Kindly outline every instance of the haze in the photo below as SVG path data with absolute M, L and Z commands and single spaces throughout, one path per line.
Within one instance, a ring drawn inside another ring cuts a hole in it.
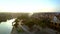
M 25 12 L 26 14 L 26 12 L 30 13 L 35 12 L 55 12 L 60 11 L 60 0 L 0 0 L 0 12 Z

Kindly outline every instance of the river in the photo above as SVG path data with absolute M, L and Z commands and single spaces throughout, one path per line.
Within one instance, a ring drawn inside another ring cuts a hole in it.
M 12 22 L 16 19 L 12 19 L 10 20 L 5 21 L 7 22 L 2 22 L 0 25 L 0 34 L 10 34 L 13 26 L 12 27 Z

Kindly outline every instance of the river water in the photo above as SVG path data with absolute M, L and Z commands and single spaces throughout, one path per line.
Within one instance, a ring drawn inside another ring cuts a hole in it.
M 12 27 L 12 22 L 16 19 L 12 19 L 10 20 L 5 21 L 7 22 L 2 22 L 0 25 L 0 34 L 10 34 L 13 26 Z

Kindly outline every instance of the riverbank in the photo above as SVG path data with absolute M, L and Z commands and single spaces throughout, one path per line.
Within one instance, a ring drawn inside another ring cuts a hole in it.
M 46 29 L 43 29 L 34 33 L 35 34 L 60 34 L 60 33 L 56 31 L 49 28 L 44 28 Z M 11 34 L 29 34 L 26 32 L 18 32 L 17 30 L 18 28 L 13 27 L 12 32 L 11 30 Z M 31 34 L 32 34 L 32 33 L 31 32 Z
M 13 28 L 11 32 L 11 34 L 60 34 L 60 33 L 55 30 L 51 29 L 46 27 L 47 28 L 43 28 L 41 27 L 36 25 L 35 27 L 33 26 L 32 26 L 34 29 L 31 33 L 26 26 L 27 25 L 21 25 L 21 21 L 18 22 L 19 24 L 16 29 L 13 25 Z M 22 30 L 23 28 L 23 32 L 17 32 L 19 31 L 17 30 Z M 37 29 L 40 29 L 36 31 L 35 31 L 37 27 Z M 33 32 L 34 31 L 36 32 Z M 21 29 L 21 28 L 22 28 L 22 29 Z

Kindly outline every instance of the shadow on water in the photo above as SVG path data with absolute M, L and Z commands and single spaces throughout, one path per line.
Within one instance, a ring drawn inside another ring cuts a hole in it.
M 1 22 L 0 27 L 0 34 L 10 34 L 13 26 L 12 27 L 12 22 L 16 19 L 10 19 L 12 20 L 8 20 L 5 22 Z

